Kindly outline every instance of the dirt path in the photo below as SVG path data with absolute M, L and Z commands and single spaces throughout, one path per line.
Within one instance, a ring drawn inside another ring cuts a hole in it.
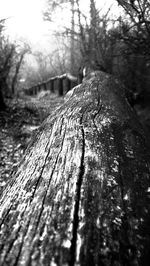
M 35 129 L 42 123 L 44 119 L 56 109 L 59 105 L 63 103 L 63 97 L 59 97 L 55 94 L 51 94 L 47 93 L 44 95 L 42 93 L 35 97 L 26 96 L 21 99 L 15 99 L 8 101 L 7 105 L 8 107 L 6 111 L 0 113 L 0 191 L 2 190 L 6 183 L 11 177 L 12 171 L 15 171 L 23 156 L 24 152 L 30 141 L 32 135 Z

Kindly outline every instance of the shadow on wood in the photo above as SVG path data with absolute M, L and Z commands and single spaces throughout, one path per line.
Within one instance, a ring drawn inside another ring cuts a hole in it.
M 1 200 L 0 241 L 0 265 L 42 265 L 46 266 L 50 265 L 79 265 L 83 266 L 110 265 L 148 265 L 150 253 L 150 188 L 149 155 L 146 149 L 146 141 L 143 130 L 135 115 L 124 96 L 124 90 L 117 80 L 102 72 L 94 72 L 90 77 L 67 94 L 65 103 L 44 121 L 26 152 L 24 159 L 15 175 L 4 190 Z

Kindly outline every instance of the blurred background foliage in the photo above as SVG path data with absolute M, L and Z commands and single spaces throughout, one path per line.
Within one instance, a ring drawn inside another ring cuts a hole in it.
M 47 4 L 45 10 L 43 10 L 43 19 L 48 22 L 55 22 L 57 27 L 58 17 L 60 22 L 63 21 L 62 25 L 56 28 L 53 33 L 54 43 L 54 47 L 53 51 L 45 54 L 43 51 L 33 51 L 28 42 L 11 42 L 5 34 L 5 19 L 0 21 L 0 89 L 1 109 L 5 105 L 1 95 L 12 95 L 16 94 L 24 89 L 55 75 L 61 74 L 67 72 L 77 76 L 80 68 L 86 67 L 95 70 L 103 70 L 116 76 L 125 84 L 127 92 L 127 97 L 132 105 L 139 103 L 143 105 L 148 104 L 150 100 L 150 19 L 150 5 L 149 1 L 143 0 L 116 0 L 117 8 L 116 15 L 112 5 L 106 9 L 98 7 L 98 1 L 90 0 L 87 6 L 83 8 L 82 0 L 65 0 L 53 1 L 47 0 Z M 67 23 L 65 18 L 67 15 Z

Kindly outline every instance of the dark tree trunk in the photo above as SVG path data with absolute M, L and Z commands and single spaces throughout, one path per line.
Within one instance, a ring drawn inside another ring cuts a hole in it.
M 5 110 L 6 106 L 5 102 L 4 101 L 4 97 L 2 91 L 2 85 L 0 80 L 0 111 L 1 111 Z
M 43 123 L 26 152 L 25 157 L 16 174 L 10 181 L 4 191 L 0 201 L 1 206 L 0 235 L 0 265 L 13 265 L 17 266 L 26 265 L 41 265 L 46 266 L 55 264 L 60 266 L 67 265 L 95 266 L 100 265 L 148 265 L 150 253 L 150 172 L 149 155 L 146 148 L 146 141 L 143 130 L 135 115 L 125 99 L 123 88 L 117 80 L 102 72 L 95 72 L 91 78 L 76 87 L 67 94 L 65 103 L 50 116 Z

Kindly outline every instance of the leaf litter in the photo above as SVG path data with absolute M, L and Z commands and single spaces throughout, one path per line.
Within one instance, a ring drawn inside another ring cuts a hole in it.
M 21 160 L 23 156 L 24 152 L 28 145 L 31 139 L 34 130 L 38 128 L 45 118 L 63 102 L 63 97 L 59 97 L 55 94 L 46 94 L 48 95 L 41 97 L 43 98 L 37 96 L 33 97 L 26 96 L 22 99 L 15 99 L 17 98 L 12 99 L 7 102 L 7 109 L 0 113 L 0 194 L 7 182 L 11 178 L 13 170 L 15 171 Z

